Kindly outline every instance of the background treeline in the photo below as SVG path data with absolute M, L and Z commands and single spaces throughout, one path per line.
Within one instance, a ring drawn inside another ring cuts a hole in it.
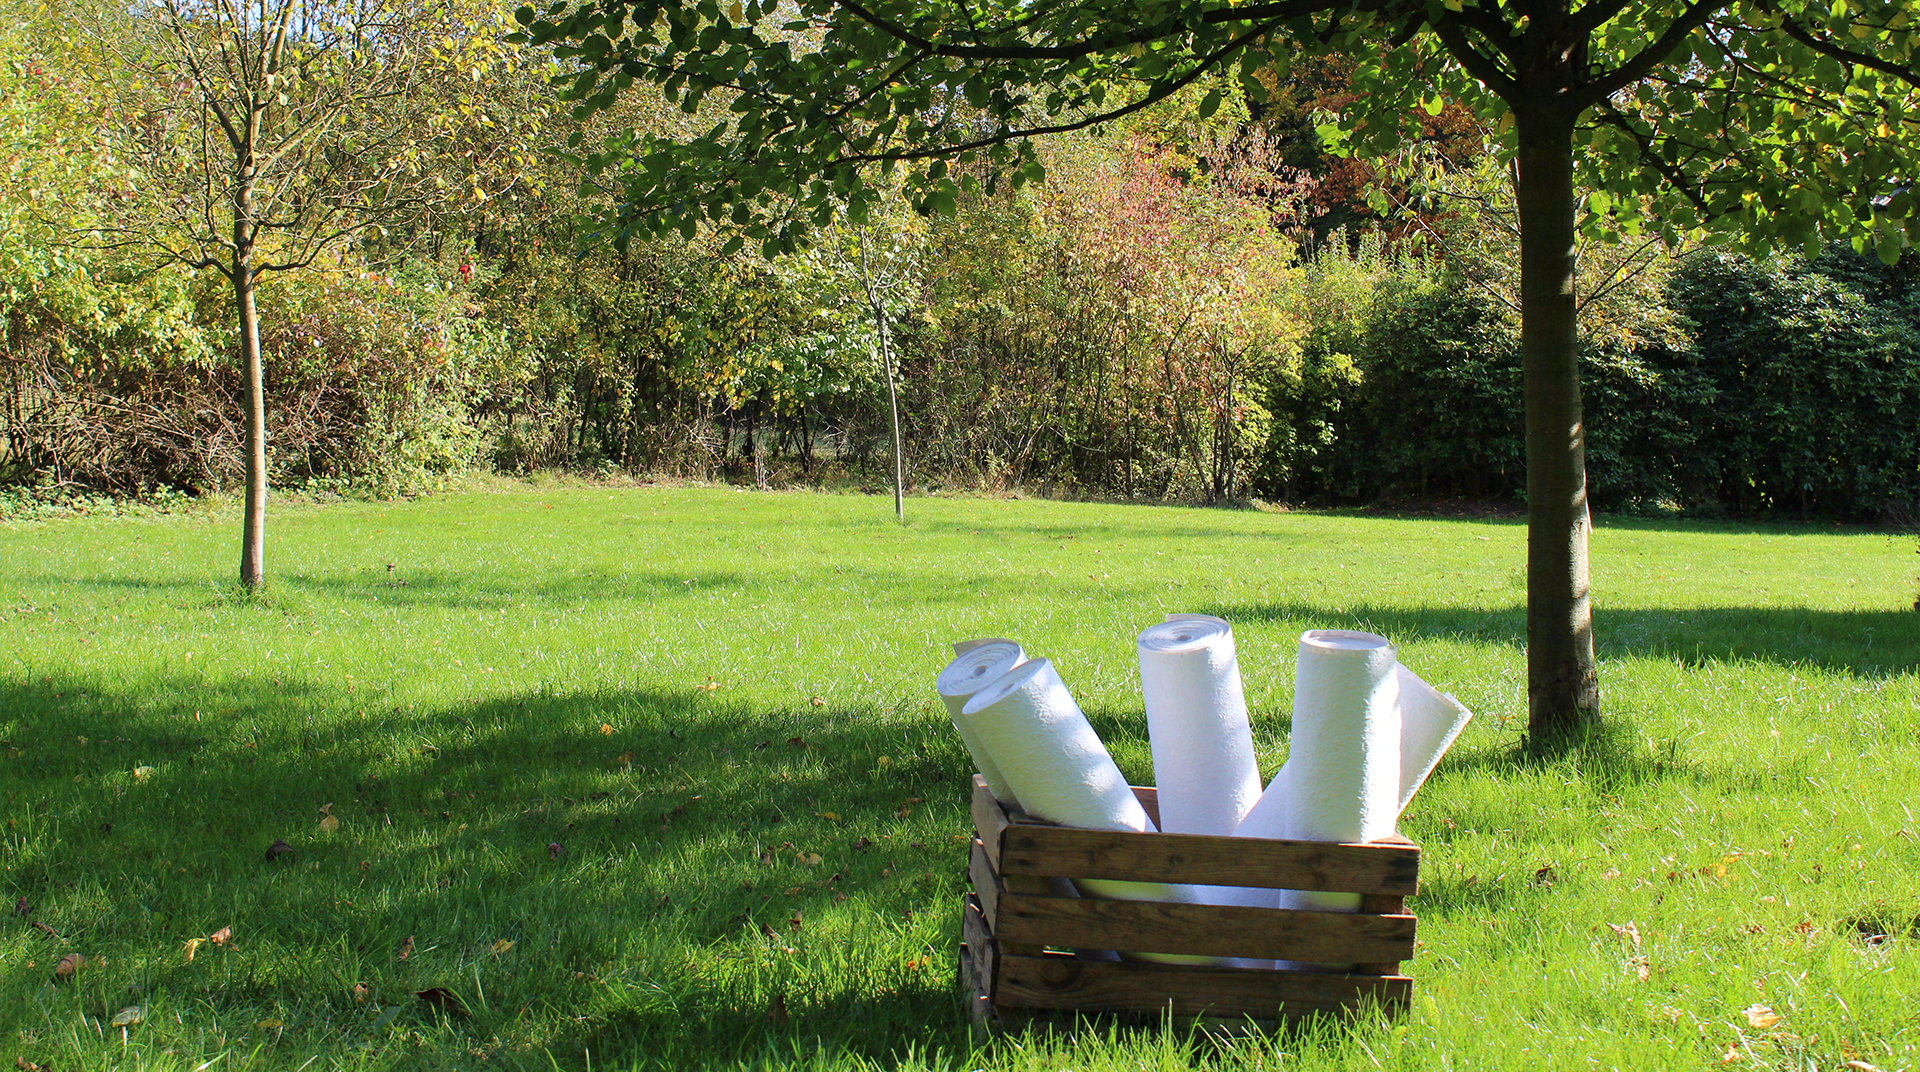
M 616 471 L 777 482 L 890 479 L 888 412 L 874 313 L 884 311 L 897 354 L 909 482 L 918 487 L 1030 488 L 1056 494 L 1211 502 L 1252 497 L 1321 504 L 1416 498 L 1515 500 L 1525 495 L 1511 197 L 1463 111 L 1443 110 L 1417 160 L 1369 163 L 1326 157 L 1313 137 L 1313 113 L 1343 101 L 1338 68 L 1302 68 L 1257 115 L 1235 100 L 1201 123 L 1190 98 L 1119 129 L 1052 142 L 1045 185 L 964 200 L 953 216 L 925 220 L 898 209 L 862 230 L 834 228 L 807 254 L 769 263 L 706 235 L 621 249 L 590 243 L 596 180 L 539 148 L 572 131 L 543 57 L 496 46 L 480 51 L 470 79 L 417 117 L 421 130 L 468 132 L 418 165 L 436 197 L 299 271 L 267 277 L 259 292 L 274 482 L 385 495 L 471 469 Z M 1870 517 L 1912 512 L 1920 495 L 1920 287 L 1911 258 L 1892 269 L 1843 249 L 1765 260 L 1645 244 L 1582 251 L 1589 461 L 1595 507 Z M 152 191 L 118 146 L 143 116 L 81 11 L 42 5 L 13 11 L 0 30 L 0 482 L 134 494 L 229 489 L 241 478 L 239 383 L 229 297 L 219 277 L 163 264 L 111 226 Z M 700 121 L 639 101 L 581 134 Z

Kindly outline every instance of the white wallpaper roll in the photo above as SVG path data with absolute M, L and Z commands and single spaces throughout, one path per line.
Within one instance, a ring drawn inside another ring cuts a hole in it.
M 1297 660 L 1293 724 L 1285 790 L 1287 799 L 1280 827 L 1289 839 L 1360 843 L 1392 834 L 1397 816 L 1400 720 L 1396 651 L 1391 643 L 1378 635 L 1342 630 L 1313 630 L 1302 635 Z M 1282 890 L 1276 901 L 1281 908 L 1353 912 L 1359 908 L 1359 894 Z M 1283 967 L 1339 970 L 1347 966 L 1282 962 Z
M 1113 760 L 1047 658 L 1030 660 L 1001 676 L 967 702 L 962 713 L 1029 815 L 1061 824 L 1092 829 L 1149 832 L 1156 829 Z M 1083 894 L 1113 899 L 1194 902 L 1198 900 L 1192 887 L 1176 884 L 1079 879 L 1074 883 Z M 1139 953 L 1138 958 L 1178 963 L 1217 963 L 1215 959 Z
M 1262 793 L 1232 630 L 1225 620 L 1203 615 L 1180 615 L 1140 632 L 1136 644 L 1158 796 L 1160 829 L 1166 833 L 1230 835 Z
M 952 722 L 962 738 L 978 770 L 998 800 L 1005 804 L 1018 806 L 1018 802 L 991 756 L 978 739 L 963 711 L 968 700 L 999 677 L 1027 660 L 1020 644 L 1000 638 L 986 638 L 954 644 L 956 656 L 940 673 L 936 681 L 936 689 L 948 709 Z
M 1397 668 L 1402 726 L 1400 734 L 1400 774 L 1397 813 L 1403 813 L 1414 795 L 1471 719 L 1472 714 L 1451 695 L 1441 693 L 1402 665 Z
M 1441 693 L 1401 664 L 1396 664 L 1401 720 L 1397 815 L 1405 811 L 1413 797 L 1471 719 L 1472 714 L 1451 695 Z M 1288 837 L 1283 819 L 1290 798 L 1287 784 L 1292 766 L 1290 759 L 1277 773 L 1245 820 L 1234 831 L 1235 836 L 1260 837 Z

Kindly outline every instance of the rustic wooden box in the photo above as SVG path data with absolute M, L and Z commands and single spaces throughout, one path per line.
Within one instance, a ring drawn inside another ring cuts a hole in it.
M 1416 920 L 1404 911 L 1404 898 L 1417 890 L 1419 846 L 1401 837 L 1359 845 L 1175 834 L 1096 831 L 1048 824 L 1001 805 L 978 775 L 973 778 L 971 892 L 965 898 L 960 976 L 973 1020 L 990 1028 L 1008 1026 L 1026 1012 L 1129 1013 L 1273 1020 L 1352 1012 L 1369 1003 L 1395 1014 L 1410 998 L 1411 980 L 1397 969 L 1413 953 Z M 1358 914 L 1076 898 L 1055 884 L 1062 877 L 1245 886 L 1358 893 L 1362 898 Z M 1351 973 L 1177 965 L 1100 958 L 1071 950 L 1119 950 L 1357 965 Z M 1158 822 L 1156 790 L 1136 787 L 1134 793 Z

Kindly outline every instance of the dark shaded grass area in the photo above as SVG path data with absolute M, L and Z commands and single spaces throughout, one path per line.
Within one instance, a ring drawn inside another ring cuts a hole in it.
M 545 1067 L 543 1053 L 639 1056 L 674 1048 L 745 1061 L 806 1029 L 840 1050 L 883 1060 L 909 1043 L 965 1046 L 943 945 L 938 963 L 869 965 L 823 988 L 818 974 L 792 979 L 783 996 L 791 1025 L 774 1023 L 761 985 L 685 964 L 686 951 L 778 935 L 773 948 L 803 942 L 814 919 L 837 911 L 895 942 L 906 929 L 956 930 L 957 851 L 919 830 L 964 828 L 958 746 L 941 733 L 880 722 L 864 711 L 772 712 L 720 701 L 694 690 L 512 695 L 442 710 L 339 711 L 352 697 L 299 681 L 205 683 L 181 676 L 128 695 L 81 676 L 0 682 L 0 709 L 24 715 L 3 748 L 8 768 L 0 798 L 19 850 L 8 887 L 31 908 L 7 927 L 50 926 L 43 971 L 71 950 L 105 962 L 63 988 L 15 978 L 8 1019 L 76 1006 L 97 1015 L 159 995 L 259 1021 L 271 1010 L 287 1035 L 383 1037 L 378 1011 L 400 1005 L 398 1019 L 424 1027 L 447 1016 L 411 995 L 438 986 L 460 996 L 463 1032 Z M 232 926 L 233 948 L 204 947 L 188 962 L 180 943 Z M 546 1006 L 559 994 L 601 1014 L 579 1022 Z M 315 993 L 315 956 L 333 986 Z M 25 852 L 27 845 L 58 845 L 57 857 Z M 318 828 L 326 803 L 340 830 Z M 266 858 L 277 838 L 292 851 Z

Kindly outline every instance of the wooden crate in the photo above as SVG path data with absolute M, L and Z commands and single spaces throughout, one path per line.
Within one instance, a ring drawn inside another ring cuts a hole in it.
M 990 1028 L 1011 1025 L 1028 1013 L 1056 1011 L 1274 1020 L 1353 1012 L 1369 1004 L 1397 1014 L 1410 999 L 1411 981 L 1398 967 L 1413 954 L 1416 918 L 1404 912 L 1404 898 L 1417 890 L 1419 846 L 1401 837 L 1361 845 L 1175 834 L 1097 831 L 1048 824 L 1001 805 L 977 775 L 973 778 L 971 892 L 965 897 L 960 979 L 974 1021 Z M 1077 898 L 1058 886 L 1063 877 L 1360 893 L 1359 913 Z M 1182 965 L 1115 959 L 1085 952 L 1114 950 L 1356 965 L 1352 971 L 1313 971 Z M 1136 787 L 1135 793 L 1158 822 L 1156 790 Z

